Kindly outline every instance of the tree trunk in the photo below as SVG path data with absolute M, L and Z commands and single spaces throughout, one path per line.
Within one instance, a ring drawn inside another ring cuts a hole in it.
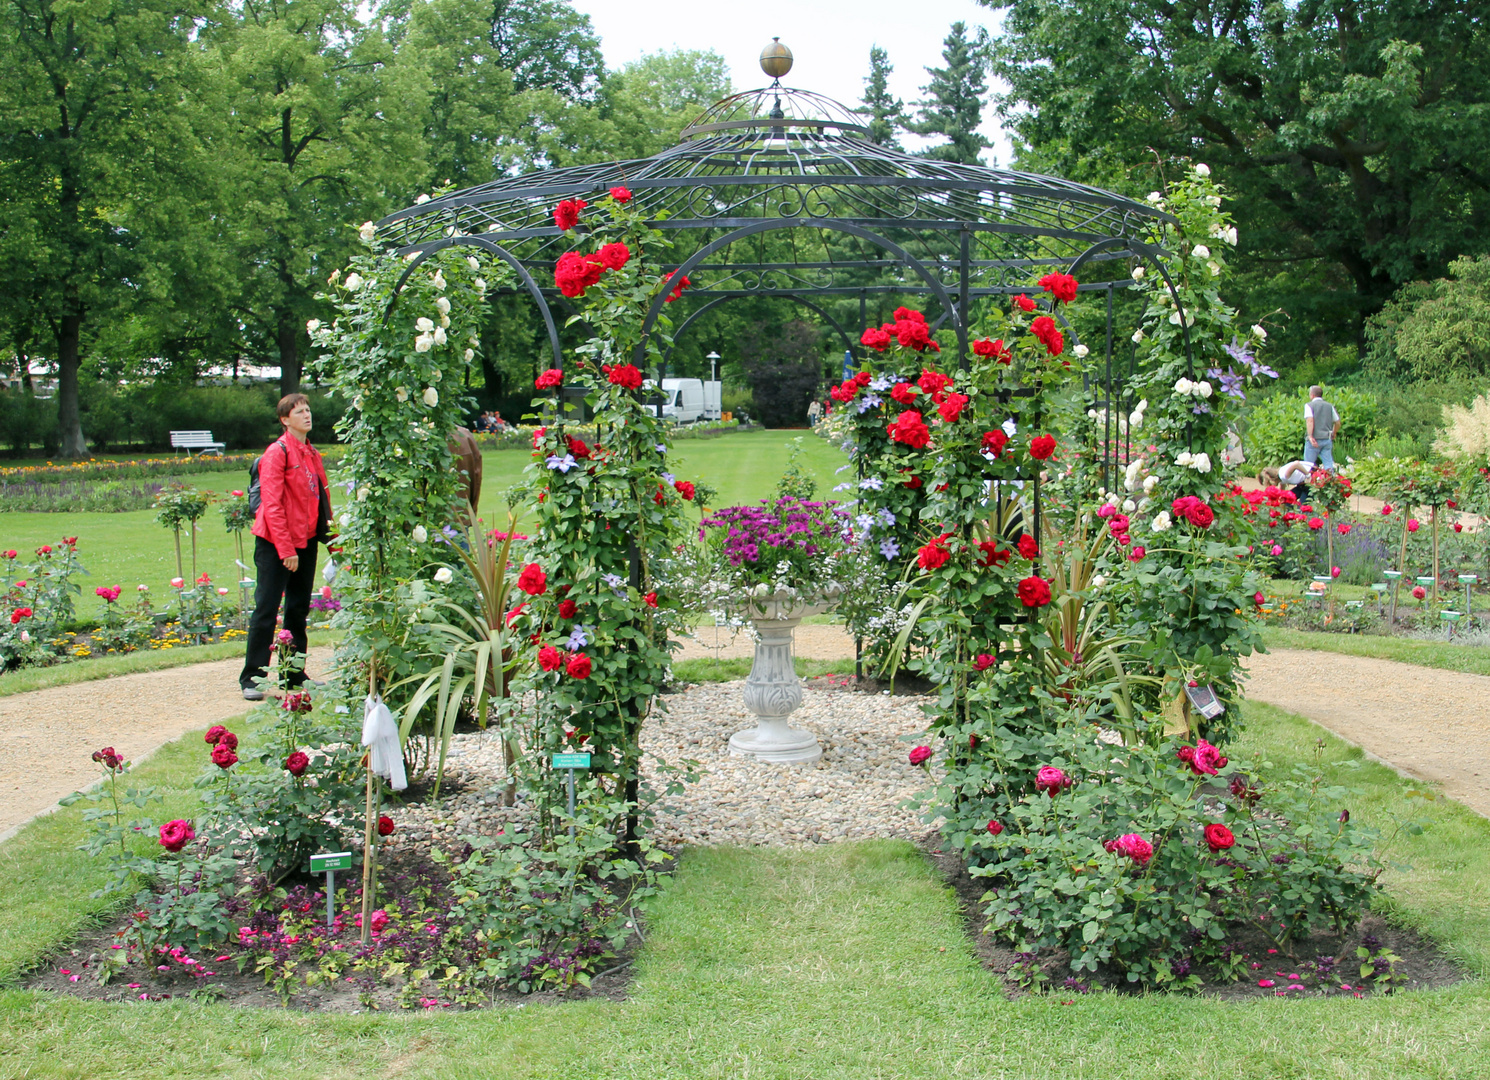
M 58 403 L 58 431 L 60 442 L 59 455 L 64 458 L 80 458 L 87 454 L 80 423 L 79 398 L 80 336 L 83 315 L 79 310 L 63 316 L 58 326 L 57 341 L 59 374 Z
M 281 395 L 285 396 L 298 392 L 300 384 L 301 366 L 298 350 L 300 328 L 292 313 L 286 311 L 279 314 L 277 329 L 277 338 L 280 356 L 281 376 Z

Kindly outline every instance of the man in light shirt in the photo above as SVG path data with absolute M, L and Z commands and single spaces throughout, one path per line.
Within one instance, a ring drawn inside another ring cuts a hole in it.
M 1333 470 L 1335 466 L 1333 455 L 1333 442 L 1341 425 L 1341 418 L 1333 405 L 1324 400 L 1322 386 L 1317 385 L 1310 387 L 1310 399 L 1305 408 L 1306 442 L 1304 450 L 1304 461 L 1311 466 L 1317 464 L 1326 470 Z

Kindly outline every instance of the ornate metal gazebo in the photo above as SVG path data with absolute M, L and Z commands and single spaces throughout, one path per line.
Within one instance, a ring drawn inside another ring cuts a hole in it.
M 1153 266 L 1174 290 L 1158 261 L 1157 226 L 1169 218 L 1156 208 L 1107 191 L 1042 175 L 941 162 L 875 144 L 857 114 L 831 99 L 779 83 L 791 66 L 791 54 L 778 42 L 761 55 L 772 85 L 719 100 L 684 130 L 678 145 L 647 158 L 535 172 L 457 191 L 399 211 L 380 222 L 379 230 L 402 254 L 417 253 L 407 272 L 434 253 L 452 245 L 477 245 L 508 264 L 544 319 L 555 366 L 563 366 L 554 305 L 568 306 L 553 284 L 552 266 L 571 243 L 554 224 L 551 210 L 560 199 L 590 195 L 624 183 L 654 226 L 672 235 L 677 269 L 693 281 L 685 297 L 693 307 L 677 333 L 704 311 L 738 296 L 773 296 L 817 310 L 848 343 L 850 333 L 820 305 L 825 298 L 859 298 L 861 332 L 869 295 L 887 293 L 925 297 L 934 326 L 955 329 L 961 357 L 966 357 L 974 306 L 980 298 L 1024 291 L 1044 268 L 1077 274 L 1090 262 L 1141 261 Z M 1107 359 L 1112 364 L 1112 292 L 1131 283 L 1125 272 L 1082 286 L 1108 292 Z M 645 327 L 652 327 L 666 298 L 656 297 Z M 785 234 L 790 258 L 783 255 L 775 234 Z

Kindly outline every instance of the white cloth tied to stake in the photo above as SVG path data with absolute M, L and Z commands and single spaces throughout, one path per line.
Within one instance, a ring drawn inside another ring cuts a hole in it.
M 369 766 L 373 773 L 387 780 L 393 792 L 408 788 L 398 728 L 389 709 L 377 694 L 369 694 L 365 700 L 361 745 L 369 749 Z

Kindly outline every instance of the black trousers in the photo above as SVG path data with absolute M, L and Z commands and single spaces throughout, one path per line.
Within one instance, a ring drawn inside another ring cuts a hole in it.
M 284 614 L 283 627 L 292 634 L 294 651 L 303 659 L 307 646 L 306 627 L 316 568 L 317 544 L 314 540 L 296 552 L 299 559 L 298 569 L 293 572 L 286 569 L 273 544 L 256 535 L 254 557 L 256 573 L 255 606 L 248 628 L 246 662 L 239 679 L 243 688 L 253 688 L 255 679 L 265 677 L 274 642 L 277 614 L 283 597 Z M 291 685 L 299 685 L 305 678 L 303 668 L 291 678 Z

